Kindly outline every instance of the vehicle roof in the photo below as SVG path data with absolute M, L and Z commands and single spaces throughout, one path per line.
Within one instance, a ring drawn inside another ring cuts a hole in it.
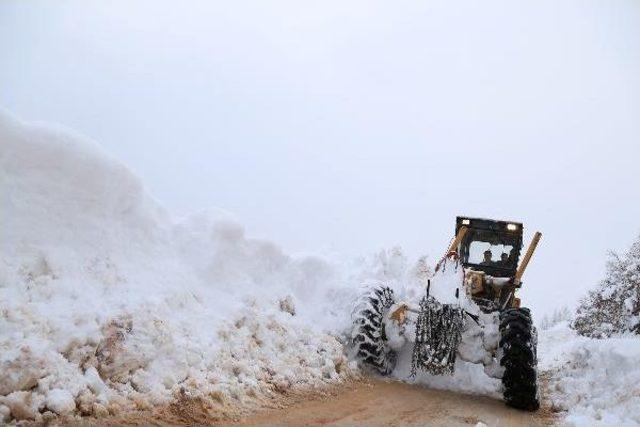
M 466 216 L 457 216 L 456 219 L 456 223 L 460 220 L 466 219 L 484 222 L 489 222 L 511 224 L 515 224 L 521 226 L 524 224 L 522 223 L 517 221 L 505 220 L 499 220 L 487 218 L 474 217 Z

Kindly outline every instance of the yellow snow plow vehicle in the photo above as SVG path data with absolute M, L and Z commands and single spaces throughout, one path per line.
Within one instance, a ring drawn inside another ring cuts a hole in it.
M 521 257 L 523 227 L 521 223 L 459 216 L 456 221 L 455 236 L 446 253 L 425 285 L 424 293 L 419 301 L 396 301 L 395 291 L 383 283 L 369 287 L 363 294 L 353 313 L 352 341 L 355 355 L 363 365 L 383 375 L 389 375 L 395 367 L 399 352 L 411 350 L 411 369 L 413 376 L 419 370 L 435 375 L 452 375 L 457 359 L 467 362 L 483 364 L 486 375 L 501 379 L 505 404 L 519 409 L 536 410 L 540 407 L 537 380 L 537 335 L 529 309 L 522 307 L 516 292 L 522 285 L 522 277 L 542 234 L 537 231 L 525 254 Z

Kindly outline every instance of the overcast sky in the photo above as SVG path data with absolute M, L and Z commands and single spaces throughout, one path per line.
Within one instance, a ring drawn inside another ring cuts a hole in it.
M 270 238 L 291 252 L 333 250 L 354 256 L 399 244 L 411 255 L 426 253 L 439 258 L 452 236 L 456 214 L 524 221 L 528 240 L 535 229 L 544 232 L 543 240 L 525 278 L 524 302 L 540 312 L 574 301 L 601 278 L 608 249 L 625 250 L 640 232 L 640 1 L 506 1 L 502 2 L 366 1 L 53 1 L 0 0 L 0 104 L 25 119 L 59 122 L 92 137 L 141 176 L 151 193 L 177 216 L 216 205 L 234 213 L 252 236 Z

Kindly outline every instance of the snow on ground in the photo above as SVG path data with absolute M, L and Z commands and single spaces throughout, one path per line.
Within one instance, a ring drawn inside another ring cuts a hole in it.
M 352 280 L 361 280 L 356 268 L 348 269 L 317 256 L 288 256 L 271 242 L 247 238 L 242 227 L 222 211 L 203 212 L 174 223 L 133 174 L 91 141 L 62 128 L 22 123 L 5 112 L 0 112 L 0 179 L 2 215 L 0 274 L 0 420 L 38 418 L 47 411 L 59 414 L 103 414 L 129 408 L 143 408 L 170 400 L 179 391 L 200 394 L 237 404 L 290 387 L 314 386 L 347 378 L 353 372 L 344 355 L 338 332 L 349 322 L 349 305 L 357 290 Z
M 599 340 L 580 336 L 568 327 L 567 321 L 561 323 L 539 334 L 539 369 L 550 376 L 547 393 L 552 405 L 559 410 L 567 411 L 564 423 L 574 426 L 640 426 L 640 340 L 637 335 L 624 336 Z
M 486 375 L 482 364 L 473 364 L 460 360 L 456 360 L 455 371 L 452 376 L 445 375 L 439 376 L 435 376 L 425 372 L 417 372 L 415 377 L 411 377 L 411 366 L 412 348 L 404 349 L 399 355 L 398 366 L 393 372 L 393 376 L 398 379 L 406 382 L 418 384 L 426 386 L 430 388 L 455 391 L 462 393 L 487 395 L 498 399 L 502 398 L 500 380 L 492 378 Z

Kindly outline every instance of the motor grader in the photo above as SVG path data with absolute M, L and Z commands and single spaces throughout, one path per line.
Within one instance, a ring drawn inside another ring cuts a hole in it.
M 524 256 L 520 259 L 523 235 L 522 223 L 467 217 L 457 217 L 454 238 L 444 256 L 436 266 L 433 275 L 424 282 L 424 293 L 418 301 L 397 301 L 393 288 L 383 284 L 372 285 L 365 291 L 354 310 L 352 339 L 354 351 L 361 364 L 383 375 L 388 375 L 393 372 L 399 353 L 411 348 L 411 373 L 415 376 L 418 370 L 435 375 L 453 375 L 457 360 L 484 365 L 485 374 L 501 380 L 506 405 L 525 410 L 537 410 L 539 406 L 537 379 L 537 335 L 529 309 L 522 307 L 516 292 L 522 285 L 522 277 L 542 234 L 536 232 Z

